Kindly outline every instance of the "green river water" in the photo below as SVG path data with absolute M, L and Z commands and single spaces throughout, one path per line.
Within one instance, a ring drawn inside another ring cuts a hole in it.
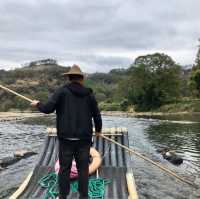
M 130 140 L 130 146 L 139 152 L 157 162 L 158 162 L 172 170 L 182 177 L 191 180 L 200 185 L 200 116 L 196 115 L 193 115 L 189 117 L 178 116 L 180 117 L 144 118 L 132 118 L 105 116 L 103 120 L 104 127 L 118 127 L 123 126 L 128 128 Z M 200 198 L 200 189 L 195 189 L 170 177 L 152 165 L 142 160 L 132 156 L 131 165 L 130 165 L 133 169 L 138 192 L 141 199 L 196 199 Z M 42 119 L 39 119 L 40 124 L 34 120 L 26 123 L 10 122 L 0 122 L 0 159 L 12 155 L 15 150 L 24 148 L 33 150 L 39 152 L 45 138 L 46 124 L 41 123 Z M 8 197 L 20 184 L 28 173 L 29 173 L 37 161 L 38 155 L 20 161 L 8 167 L 7 169 L 0 171 L 0 199 L 8 198 Z M 176 150 L 177 154 L 184 158 L 184 162 L 179 166 L 175 166 L 164 159 L 162 157 L 156 150 L 165 147 L 167 147 L 173 150 Z

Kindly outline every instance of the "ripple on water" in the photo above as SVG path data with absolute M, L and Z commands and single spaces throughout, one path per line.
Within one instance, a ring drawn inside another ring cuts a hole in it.
M 153 119 L 129 118 L 124 118 L 107 116 L 103 118 L 104 127 L 115 127 L 124 126 L 128 128 L 130 140 L 129 141 L 131 147 L 150 158 L 160 162 L 164 166 L 169 168 L 181 176 L 185 177 L 187 179 L 199 181 L 200 165 L 200 124 L 186 124 L 169 122 L 165 122 Z M 133 169 L 139 195 L 141 199 L 196 199 L 200 198 L 200 191 L 192 189 L 190 186 L 179 182 L 174 179 L 150 164 L 133 156 L 132 156 L 130 165 Z M 37 125 L 28 125 L 6 122 L 8 123 L 0 123 L 1 132 L 0 133 L 0 158 L 10 155 L 17 149 L 22 148 L 29 148 L 36 151 L 39 151 L 45 137 L 46 127 Z M 33 156 L 29 158 L 22 160 L 0 173 L 0 199 L 3 198 L 15 189 L 19 185 L 34 166 L 38 156 Z M 177 167 L 164 160 L 161 155 L 156 152 L 156 148 L 166 146 L 176 150 L 183 156 L 184 160 L 183 164 Z

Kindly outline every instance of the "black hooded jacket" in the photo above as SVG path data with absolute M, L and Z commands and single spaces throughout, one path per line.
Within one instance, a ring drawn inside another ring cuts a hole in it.
M 39 103 L 38 106 L 39 111 L 48 114 L 54 112 L 56 109 L 57 121 L 57 132 L 58 138 L 63 139 L 71 138 L 86 139 L 91 139 L 93 131 L 92 119 L 94 120 L 95 128 L 95 132 L 100 132 L 102 128 L 102 121 L 100 112 L 95 98 L 91 89 L 85 87 L 78 83 L 70 83 L 58 89 L 52 96 L 46 104 Z

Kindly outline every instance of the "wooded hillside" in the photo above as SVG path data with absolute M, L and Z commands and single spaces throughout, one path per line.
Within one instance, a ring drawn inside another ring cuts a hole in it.
M 129 68 L 125 69 L 120 68 L 111 70 L 109 73 L 102 73 L 86 74 L 86 86 L 91 87 L 93 90 L 102 110 L 125 110 L 132 109 L 142 111 L 156 110 L 157 109 L 164 105 L 181 102 L 180 100 L 197 96 L 198 87 L 195 87 L 195 80 L 191 79 L 191 69 L 184 69 L 168 56 L 164 54 L 155 53 L 155 54 L 138 57 Z M 5 86 L 33 99 L 38 99 L 44 102 L 48 99 L 49 95 L 55 91 L 55 89 L 66 83 L 67 80 L 61 75 L 70 68 L 64 66 L 58 65 L 56 60 L 50 59 L 45 60 L 34 61 L 24 65 L 23 67 L 8 71 L 0 70 L 0 83 Z M 0 111 L 6 111 L 15 109 L 22 110 L 30 109 L 29 103 L 11 94 L 6 92 L 1 89 L 0 94 L 1 103 L 0 104 Z M 193 76 L 198 74 L 192 72 Z M 190 88 L 192 84 L 193 89 Z

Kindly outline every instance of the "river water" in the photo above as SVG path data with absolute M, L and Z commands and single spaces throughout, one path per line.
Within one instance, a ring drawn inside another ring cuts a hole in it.
M 103 118 L 104 127 L 118 127 L 123 126 L 128 128 L 130 140 L 130 146 L 144 155 L 172 170 L 182 177 L 195 182 L 200 185 L 200 124 L 195 116 L 195 122 L 191 121 L 175 121 L 157 119 L 127 118 L 107 116 Z M 167 175 L 154 166 L 142 160 L 132 156 L 131 165 L 130 165 L 133 169 L 138 192 L 141 199 L 195 199 L 200 198 L 200 189 L 196 189 L 186 184 L 182 183 Z M 0 159 L 8 156 L 12 156 L 15 151 L 19 149 L 28 149 L 39 153 L 46 135 L 46 125 L 26 124 L 15 122 L 0 122 Z M 29 158 L 21 160 L 4 170 L 0 171 L 0 199 L 8 198 L 8 197 L 20 184 L 32 169 L 37 161 L 39 155 L 36 155 Z M 161 155 L 155 150 L 166 147 L 176 151 L 179 155 L 183 157 L 184 161 L 180 166 L 175 166 L 163 159 Z

